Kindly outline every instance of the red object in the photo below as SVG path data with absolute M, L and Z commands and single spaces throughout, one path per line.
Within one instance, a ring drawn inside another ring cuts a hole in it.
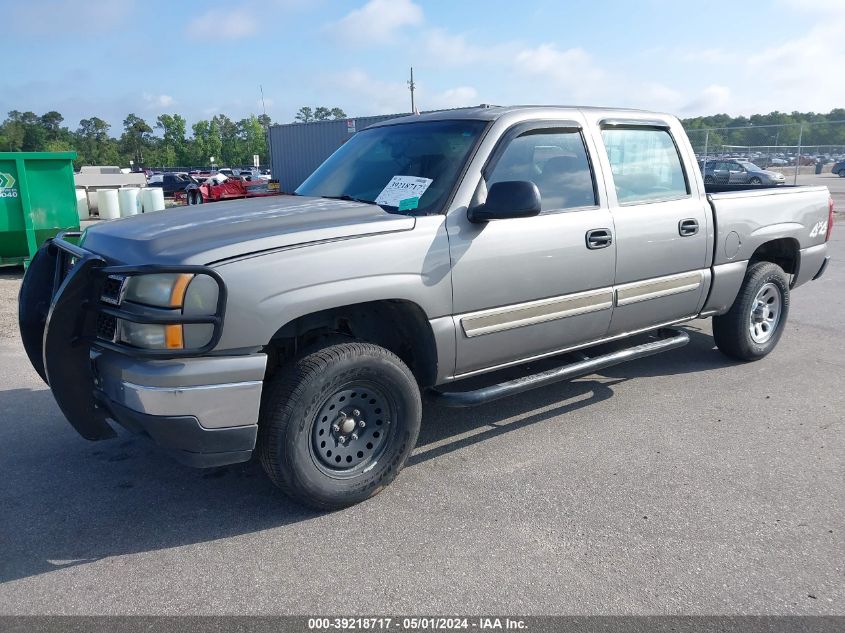
M 245 182 L 236 178 L 230 178 L 219 184 L 203 184 L 199 186 L 199 190 L 202 196 L 203 202 L 210 202 L 251 197 L 260 197 L 272 195 L 279 195 L 278 191 L 268 191 L 268 182 L 264 180 L 258 180 L 250 182 Z M 184 201 L 186 196 L 184 192 L 178 192 L 174 194 L 174 200 Z

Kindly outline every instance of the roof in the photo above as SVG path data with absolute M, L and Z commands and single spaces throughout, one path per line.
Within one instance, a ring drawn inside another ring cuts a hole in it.
M 625 108 L 610 108 L 587 106 L 539 105 L 494 106 L 481 104 L 480 106 L 432 111 L 414 115 L 406 115 L 373 124 L 369 127 L 375 127 L 421 121 L 456 120 L 474 120 L 493 121 L 508 114 L 538 110 L 555 110 L 563 112 L 596 111 L 602 111 L 616 113 L 645 113 L 656 114 L 644 110 Z

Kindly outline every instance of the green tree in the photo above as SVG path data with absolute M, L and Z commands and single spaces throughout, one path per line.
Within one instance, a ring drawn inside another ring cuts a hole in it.
M 61 124 L 64 120 L 63 116 L 57 111 L 50 111 L 40 116 L 40 123 L 45 132 L 46 141 L 56 141 L 66 136 L 66 129 L 61 127 Z
M 82 119 L 75 135 L 75 145 L 79 155 L 78 161 L 82 164 L 104 165 L 111 164 L 118 164 L 116 143 L 109 135 L 110 124 L 98 117 L 93 117 L 89 119 Z
M 162 114 L 157 119 L 156 124 L 156 128 L 162 130 L 162 135 L 160 161 L 162 161 L 164 166 L 169 166 L 182 165 L 189 162 L 186 144 L 186 122 L 184 118 L 177 114 Z
M 218 114 L 211 120 L 217 124 L 221 141 L 220 158 L 222 164 L 231 165 L 235 165 L 240 156 L 239 137 L 237 124 L 224 114 Z
M 300 108 L 295 116 L 296 122 L 305 122 L 344 119 L 348 117 L 342 109 L 337 107 L 331 108 L 323 106 L 318 106 L 313 109 L 307 105 Z
M 295 116 L 295 121 L 305 123 L 310 122 L 314 120 L 314 113 L 311 107 L 303 106 L 297 112 Z
M 267 153 L 265 129 L 256 115 L 252 115 L 238 122 L 238 127 L 240 135 L 243 154 L 239 158 L 239 163 L 243 165 L 252 165 L 253 155 L 257 154 L 261 163 L 266 164 Z
M 145 151 L 152 145 L 152 129 L 145 120 L 137 116 L 132 112 L 123 120 L 124 132 L 121 138 L 121 142 L 124 152 L 128 153 L 134 160 L 135 166 L 140 166 L 144 165 L 144 157 Z

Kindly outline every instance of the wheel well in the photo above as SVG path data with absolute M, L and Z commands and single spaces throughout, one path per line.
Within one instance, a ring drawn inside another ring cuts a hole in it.
M 799 255 L 799 246 L 797 241 L 792 238 L 779 238 L 765 243 L 758 247 L 750 258 L 750 263 L 754 263 L 760 261 L 767 261 L 775 264 L 779 266 L 788 274 L 796 274 L 798 265 Z
M 342 338 L 355 338 L 381 346 L 395 353 L 410 368 L 421 387 L 431 386 L 436 382 L 437 366 L 436 345 L 431 327 L 423 310 L 417 304 L 404 300 L 385 300 L 337 307 L 302 316 L 284 325 L 273 336 L 267 347 L 271 357 L 268 366 L 271 371 L 304 349 L 327 339 Z

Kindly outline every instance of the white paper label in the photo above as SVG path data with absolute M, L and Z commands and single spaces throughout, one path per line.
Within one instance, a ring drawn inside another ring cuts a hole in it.
M 432 179 L 417 177 L 397 175 L 393 177 L 375 200 L 377 204 L 386 206 L 399 207 L 401 201 L 409 199 L 419 199 L 425 192 L 433 181 Z

